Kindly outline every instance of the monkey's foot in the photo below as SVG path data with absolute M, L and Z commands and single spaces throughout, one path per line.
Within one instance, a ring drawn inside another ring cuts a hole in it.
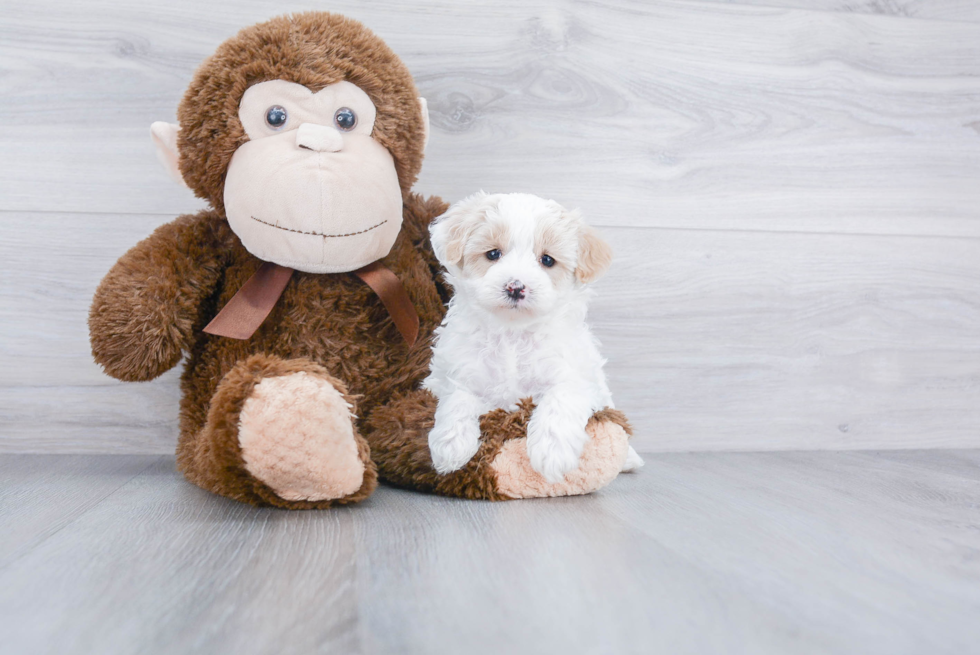
M 235 366 L 222 380 L 212 400 L 206 426 L 196 437 L 179 447 L 179 464 L 191 481 L 211 491 L 257 505 L 271 505 L 288 508 L 323 508 L 335 503 L 353 502 L 367 497 L 376 487 L 376 468 L 370 459 L 369 448 L 352 423 L 353 407 L 342 383 L 329 375 L 322 367 L 306 360 L 286 360 L 264 355 L 255 355 Z
M 496 474 L 496 486 L 500 493 L 511 498 L 525 498 L 587 494 L 608 485 L 623 470 L 630 448 L 628 442 L 629 436 L 621 423 L 612 421 L 601 412 L 591 418 L 586 428 L 589 438 L 580 457 L 578 468 L 567 473 L 562 481 L 551 483 L 531 467 L 526 448 L 526 438 L 518 438 L 505 441 L 492 461 L 491 467 Z
M 255 386 L 243 406 L 239 421 L 239 442 L 246 469 L 284 499 L 314 501 L 339 499 L 360 489 L 366 467 L 359 457 L 349 406 L 343 395 L 327 379 L 305 372 L 264 379 Z
M 441 476 L 433 467 L 428 445 L 428 433 L 432 429 L 437 401 L 430 392 L 423 390 L 408 394 L 374 410 L 367 421 L 365 432 L 382 479 L 397 486 L 444 495 L 475 499 L 503 500 L 538 497 L 585 494 L 597 490 L 612 481 L 624 467 L 629 450 L 628 440 L 631 430 L 625 416 L 620 411 L 607 409 L 594 414 L 587 427 L 590 438 L 580 459 L 579 468 L 567 474 L 562 482 L 551 484 L 531 468 L 526 451 L 526 427 L 534 406 L 530 400 L 521 401 L 516 411 L 495 410 L 481 417 L 481 448 L 462 469 Z

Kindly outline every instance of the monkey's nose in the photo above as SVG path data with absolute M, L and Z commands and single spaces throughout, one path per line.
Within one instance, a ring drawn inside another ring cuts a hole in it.
M 310 123 L 302 123 L 296 131 L 296 143 L 298 147 L 320 152 L 338 152 L 343 146 L 343 139 L 339 131 L 331 127 Z
M 525 286 L 520 280 L 514 280 L 505 285 L 505 293 L 513 300 L 522 300 L 525 296 Z

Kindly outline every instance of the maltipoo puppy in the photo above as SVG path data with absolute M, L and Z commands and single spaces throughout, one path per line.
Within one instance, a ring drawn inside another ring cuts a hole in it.
M 479 416 L 498 407 L 514 411 L 520 399 L 532 397 L 536 406 L 528 425 L 527 450 L 531 466 L 551 482 L 561 481 L 567 472 L 576 469 L 587 438 L 586 425 L 593 412 L 613 405 L 597 343 L 585 321 L 590 290 L 586 287 L 609 267 L 612 254 L 609 245 L 573 211 L 568 211 L 555 202 L 527 194 L 487 194 L 482 191 L 455 204 L 429 228 L 435 254 L 447 270 L 446 279 L 455 291 L 444 322 L 436 331 L 430 373 L 422 385 L 438 397 L 435 425 L 428 438 L 434 468 L 444 474 L 463 467 L 479 449 Z M 626 470 L 642 466 L 642 461 L 630 447 Z

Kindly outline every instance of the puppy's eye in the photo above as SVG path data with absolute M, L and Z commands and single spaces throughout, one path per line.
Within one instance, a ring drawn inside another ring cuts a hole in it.
M 494 249 L 485 253 L 488 260 L 494 261 L 499 259 L 502 253 L 499 249 Z
M 343 107 L 336 112 L 334 118 L 335 123 L 340 130 L 347 131 L 353 130 L 357 123 L 357 118 L 355 112 L 349 108 Z
M 279 129 L 286 123 L 288 116 L 286 109 L 284 107 L 276 105 L 269 108 L 267 111 L 265 119 L 269 126 L 274 129 Z
M 540 259 L 541 264 L 546 267 L 551 267 L 555 265 L 556 261 L 550 255 L 544 254 Z

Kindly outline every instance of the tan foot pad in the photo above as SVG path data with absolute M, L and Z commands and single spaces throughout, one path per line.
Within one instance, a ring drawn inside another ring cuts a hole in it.
M 330 382 L 310 373 L 302 372 L 264 379 L 254 387 L 240 414 L 239 435 L 242 457 L 249 472 L 268 486 L 283 499 L 316 501 L 342 498 L 355 492 L 361 487 L 366 467 L 359 457 L 348 406 L 343 396 Z
M 618 424 L 610 421 L 597 421 L 593 419 L 587 427 L 587 431 L 592 437 L 586 445 L 580 460 L 579 468 L 567 474 L 562 482 L 550 483 L 542 476 L 532 469 L 526 451 L 525 438 L 512 439 L 505 442 L 491 464 L 491 468 L 496 472 L 496 484 L 498 492 L 515 499 L 586 494 L 601 488 L 613 480 L 623 468 L 629 449 L 627 432 Z

